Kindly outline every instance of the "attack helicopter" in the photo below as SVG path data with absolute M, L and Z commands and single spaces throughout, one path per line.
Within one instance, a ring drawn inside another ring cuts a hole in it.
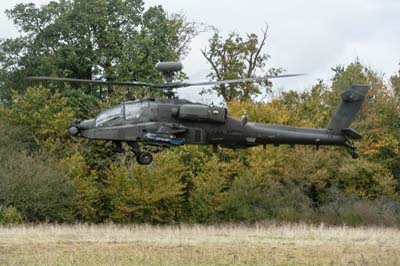
M 160 146 L 205 145 L 212 145 L 215 151 L 219 147 L 233 149 L 238 149 L 270 145 L 278 146 L 282 144 L 295 145 L 315 145 L 317 148 L 322 145 L 339 146 L 345 147 L 353 158 L 358 157 L 353 141 L 361 139 L 360 133 L 349 127 L 360 109 L 369 89 L 367 85 L 353 85 L 342 93 L 341 101 L 326 128 L 305 128 L 248 122 L 246 114 L 240 119 L 231 117 L 226 108 L 196 103 L 176 97 L 175 90 L 180 88 L 264 81 L 276 78 L 296 77 L 303 74 L 293 74 L 274 76 L 268 76 L 230 80 L 198 82 L 182 82 L 174 80 L 175 74 L 183 69 L 181 62 L 161 62 L 156 64 L 156 69 L 162 73 L 165 79 L 165 83 L 157 84 L 142 82 L 121 82 L 50 77 L 30 77 L 31 80 L 54 81 L 97 84 L 137 87 L 144 87 L 162 90 L 167 98 L 149 98 L 125 102 L 104 111 L 94 118 L 81 121 L 76 119 L 72 123 L 68 131 L 71 136 L 77 136 L 89 139 L 112 141 L 114 152 L 123 152 L 122 143 L 127 143 L 134 154 L 138 163 L 142 165 L 148 165 L 154 160 L 151 153 L 142 149 L 145 145 Z

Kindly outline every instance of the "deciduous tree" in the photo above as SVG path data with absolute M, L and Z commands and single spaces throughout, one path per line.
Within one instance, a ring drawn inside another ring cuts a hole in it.
M 146 11 L 143 0 L 126 1 L 122 0 L 62 0 L 58 2 L 53 1 L 48 4 L 38 7 L 31 3 L 27 4 L 19 4 L 5 13 L 12 20 L 21 33 L 20 37 L 7 39 L 0 42 L 0 78 L 0 96 L 3 101 L 11 100 L 11 90 L 23 91 L 28 83 L 25 78 L 29 76 L 38 76 L 42 75 L 90 79 L 161 81 L 162 76 L 154 69 L 154 64 L 160 61 L 179 60 L 187 52 L 189 42 L 198 32 L 195 23 L 189 21 L 182 15 L 168 15 L 161 6 L 150 7 Z M 97 88 L 91 92 L 101 96 L 103 92 L 109 88 Z M 87 86 L 86 91 L 91 89 Z
M 270 57 L 264 50 L 267 43 L 268 31 L 268 25 L 262 32 L 261 38 L 255 33 L 247 34 L 245 38 L 236 33 L 231 33 L 225 40 L 216 29 L 213 36 L 209 41 L 209 45 L 201 52 L 211 67 L 210 78 L 218 80 L 225 80 L 254 77 L 256 74 L 265 75 L 264 71 L 267 62 Z M 233 100 L 247 100 L 264 92 L 268 92 L 271 88 L 271 83 L 267 81 L 256 84 L 251 83 L 239 84 L 219 85 L 212 88 L 209 92 L 214 91 L 228 103 Z M 270 68 L 268 71 L 269 74 L 279 74 L 283 70 L 279 68 Z

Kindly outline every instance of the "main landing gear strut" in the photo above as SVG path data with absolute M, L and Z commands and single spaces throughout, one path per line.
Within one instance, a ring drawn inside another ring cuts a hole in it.
M 139 144 L 136 142 L 127 142 L 127 143 L 130 147 L 131 150 L 134 154 L 138 163 L 142 165 L 148 165 L 153 161 L 153 157 L 151 153 L 145 151 L 141 151 Z M 122 143 L 118 141 L 119 142 L 113 142 L 113 152 L 116 152 L 121 153 L 125 150 L 122 147 Z
M 355 143 L 353 143 L 349 140 L 347 140 L 345 144 L 346 147 L 350 155 L 353 159 L 358 159 L 359 156 L 356 150 L 357 149 L 354 144 Z
M 144 152 L 140 150 L 140 147 L 138 143 L 136 142 L 128 142 L 128 144 L 130 147 L 132 152 L 133 152 L 136 157 L 137 162 L 142 165 L 148 165 L 153 161 L 153 157 L 151 153 L 144 151 Z

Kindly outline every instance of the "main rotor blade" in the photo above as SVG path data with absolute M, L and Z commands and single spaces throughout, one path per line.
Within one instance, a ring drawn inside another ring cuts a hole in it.
M 124 86 L 137 87 L 146 87 L 160 89 L 164 89 L 171 90 L 177 88 L 181 88 L 193 86 L 207 86 L 238 83 L 253 82 L 262 81 L 270 79 L 283 78 L 301 76 L 306 74 L 285 74 L 287 75 L 271 76 L 273 75 L 268 76 L 249 78 L 237 79 L 231 80 L 215 81 L 193 82 L 174 82 L 161 84 L 157 84 L 133 81 L 129 82 L 108 81 L 96 80 L 80 79 L 70 78 L 50 77 L 44 76 L 30 77 L 26 78 L 30 80 L 51 81 L 57 81 L 77 83 L 99 84 L 106 85 Z
M 31 80 L 52 81 L 59 81 L 77 83 L 99 84 L 107 85 L 126 86 L 133 86 L 131 87 L 140 86 L 154 88 L 164 88 L 164 85 L 159 85 L 150 83 L 140 82 L 120 82 L 108 81 L 96 80 L 80 79 L 68 78 L 50 77 L 42 76 L 39 76 L 35 77 L 28 77 L 27 79 Z
M 291 77 L 302 76 L 306 74 L 285 74 L 287 75 L 271 76 L 267 76 L 250 78 L 236 79 L 232 80 L 214 81 L 196 82 L 182 83 L 181 87 L 198 86 L 215 85 L 232 84 L 237 83 L 254 82 L 268 80 L 270 79 L 283 78 Z

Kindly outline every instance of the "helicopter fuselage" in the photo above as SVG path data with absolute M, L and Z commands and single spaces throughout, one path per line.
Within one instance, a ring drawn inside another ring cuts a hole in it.
M 345 145 L 346 139 L 344 135 L 328 129 L 316 129 L 302 128 L 279 125 L 264 124 L 247 122 L 245 116 L 240 120 L 229 116 L 225 108 L 196 104 L 185 100 L 171 99 L 149 99 L 140 101 L 125 103 L 107 110 L 94 119 L 86 120 L 81 122 L 70 129 L 71 134 L 75 133 L 88 139 L 107 140 L 118 142 L 135 142 L 150 145 L 156 144 L 177 145 L 189 144 L 196 145 L 217 145 L 228 148 L 236 149 L 271 144 L 276 146 L 281 144 L 324 145 Z
M 267 75 L 259 77 L 246 77 L 237 79 L 190 82 L 174 81 L 175 74 L 183 69 L 181 62 L 159 62 L 155 68 L 164 76 L 165 82 L 160 84 L 137 81 L 116 81 L 38 76 L 29 78 L 30 80 L 39 81 L 67 82 L 114 86 L 142 87 L 161 90 L 168 99 L 148 99 L 120 104 L 104 111 L 95 118 L 82 121 L 74 120 L 68 131 L 72 136 L 79 136 L 90 139 L 113 141 L 115 151 L 119 152 L 123 151 L 121 142 L 126 142 L 136 156 L 138 163 L 146 165 L 152 162 L 152 155 L 148 152 L 142 152 L 139 145 L 167 145 L 178 146 L 187 144 L 198 145 L 212 145 L 215 151 L 219 146 L 232 149 L 245 148 L 261 145 L 299 144 L 304 145 L 331 145 L 346 146 L 353 158 L 357 157 L 352 140 L 357 140 L 362 137 L 358 132 L 349 127 L 361 108 L 368 90 L 368 85 L 353 85 L 342 93 L 342 100 L 326 128 L 301 128 L 282 125 L 276 125 L 247 122 L 246 115 L 239 120 L 229 116 L 226 108 L 205 105 L 175 98 L 175 89 L 196 86 L 222 86 L 230 84 L 250 83 L 266 81 L 270 79 L 294 77 L 304 75 L 302 74 Z

